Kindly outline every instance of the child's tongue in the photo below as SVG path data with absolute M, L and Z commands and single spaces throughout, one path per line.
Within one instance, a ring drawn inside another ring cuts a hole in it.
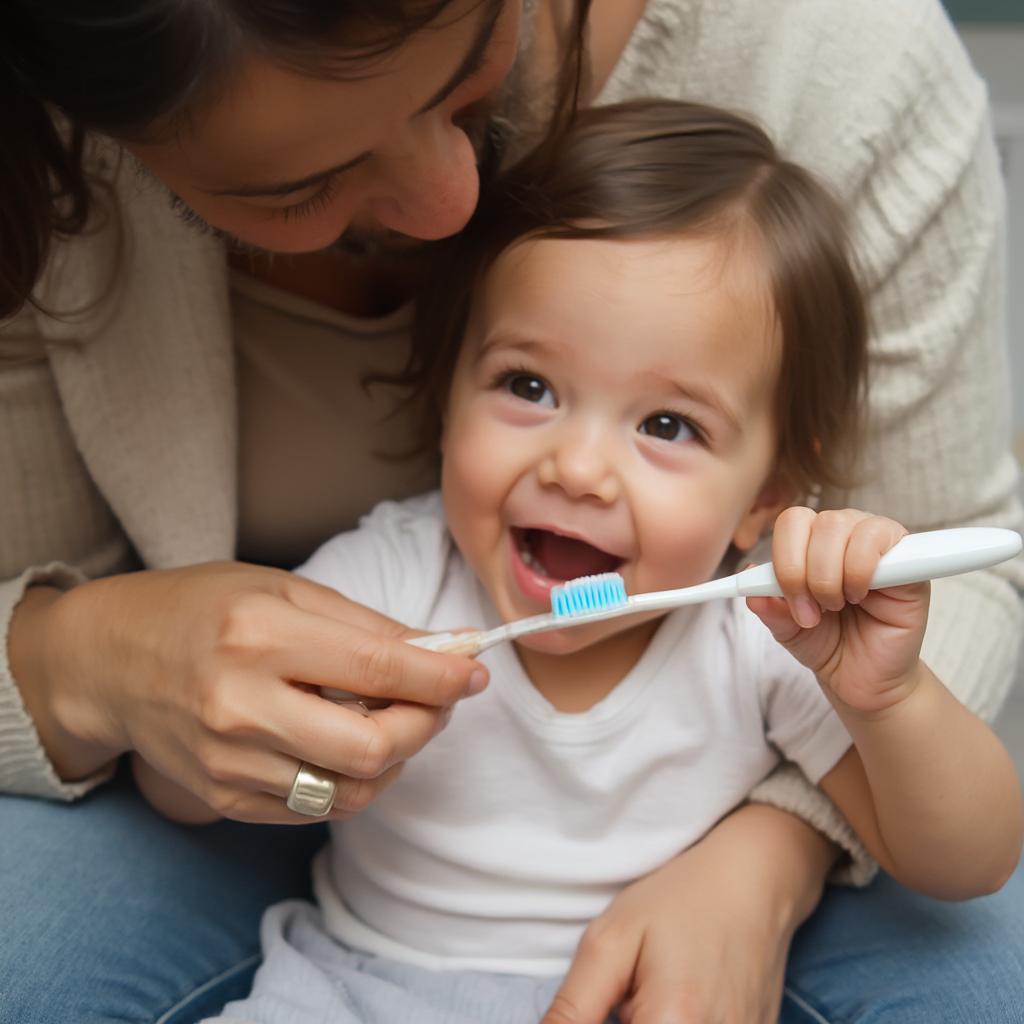
M 533 556 L 548 577 L 563 580 L 567 580 L 586 575 L 615 571 L 622 560 L 585 542 L 542 530 L 528 530 L 527 539 Z

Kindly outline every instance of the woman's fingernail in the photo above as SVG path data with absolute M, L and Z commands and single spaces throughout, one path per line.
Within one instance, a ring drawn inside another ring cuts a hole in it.
M 795 599 L 793 606 L 793 615 L 798 624 L 803 628 L 813 628 L 820 622 L 820 611 L 816 603 L 807 597 L 801 596 Z
M 469 679 L 468 694 L 475 695 L 483 691 L 487 686 L 489 675 L 483 668 L 478 668 L 473 670 Z

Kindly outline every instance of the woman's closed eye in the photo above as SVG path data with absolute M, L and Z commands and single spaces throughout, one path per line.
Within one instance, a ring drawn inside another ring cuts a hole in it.
M 330 206 L 337 192 L 338 187 L 337 174 L 325 179 L 313 194 L 299 202 L 285 206 L 272 208 L 272 216 L 281 218 L 286 222 L 291 220 L 303 218 L 322 211 Z
M 526 371 L 513 371 L 503 374 L 499 382 L 500 386 L 510 394 L 521 400 L 549 408 L 555 408 L 558 404 L 553 390 L 543 378 Z
M 639 432 L 655 439 L 670 442 L 703 441 L 703 434 L 699 427 L 691 420 L 681 414 L 664 411 L 660 411 L 645 418 L 638 426 Z
M 302 219 L 323 211 L 331 205 L 338 191 L 340 184 L 339 177 L 345 172 L 341 170 L 323 180 L 314 193 L 300 201 L 282 206 L 270 207 L 272 217 L 281 219 L 286 222 Z M 465 84 L 474 80 L 489 69 L 491 58 L 490 51 L 486 50 L 475 57 L 471 66 L 464 70 L 463 77 L 450 92 L 454 92 Z M 435 99 L 427 109 L 433 109 L 447 99 L 447 94 Z

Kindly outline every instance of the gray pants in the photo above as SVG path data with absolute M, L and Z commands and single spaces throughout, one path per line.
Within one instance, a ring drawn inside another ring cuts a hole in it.
M 555 994 L 562 979 L 470 972 L 444 972 L 432 971 L 352 951 L 324 932 L 319 910 L 308 902 L 296 900 L 272 906 L 263 917 L 261 932 L 264 960 L 255 977 L 252 991 L 248 999 L 229 1003 L 221 1016 L 204 1022 L 259 1024 L 538 1024 Z

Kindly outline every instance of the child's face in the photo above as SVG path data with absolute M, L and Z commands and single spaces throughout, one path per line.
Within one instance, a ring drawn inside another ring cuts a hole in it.
M 752 545 L 780 508 L 771 478 L 776 444 L 772 407 L 781 354 L 770 302 L 749 247 L 701 239 L 672 238 L 632 240 L 524 240 L 500 255 L 479 291 L 453 378 L 444 431 L 443 496 L 452 534 L 505 621 L 549 610 L 551 586 L 570 578 L 609 570 L 622 574 L 628 594 L 695 584 L 712 577 L 731 541 L 744 548 Z M 524 643 L 535 650 L 567 653 L 639 624 L 638 616 L 531 638 Z

